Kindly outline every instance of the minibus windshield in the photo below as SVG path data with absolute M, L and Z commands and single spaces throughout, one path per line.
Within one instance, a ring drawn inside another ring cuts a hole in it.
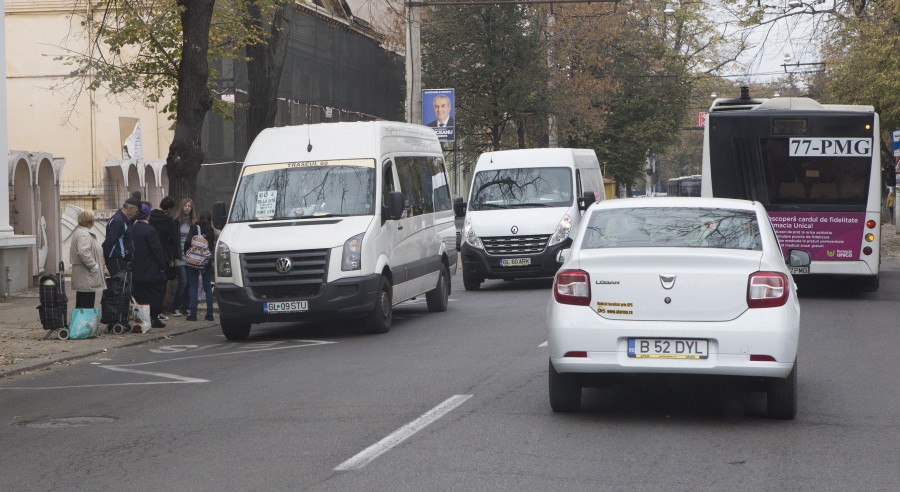
M 555 207 L 571 206 L 573 201 L 571 169 L 560 167 L 543 167 L 541 168 L 518 168 L 480 171 L 475 175 L 472 187 L 472 194 L 468 209 L 474 211 L 510 208 Z
M 374 215 L 375 189 L 375 159 L 351 159 L 343 160 L 296 162 L 250 166 L 244 168 L 234 199 L 229 222 L 247 222 L 269 220 L 298 219 L 317 217 Z

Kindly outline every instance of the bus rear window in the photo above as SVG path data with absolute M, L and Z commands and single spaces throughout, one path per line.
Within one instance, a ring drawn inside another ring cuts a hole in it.
M 843 205 L 866 205 L 871 159 L 866 157 L 829 157 L 789 156 L 789 138 L 761 139 L 760 146 L 762 151 L 763 167 L 768 192 L 769 204 L 805 204 L 809 203 Z

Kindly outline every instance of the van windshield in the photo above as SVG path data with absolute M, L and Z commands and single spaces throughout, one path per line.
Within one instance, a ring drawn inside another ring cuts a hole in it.
M 375 159 L 352 159 L 343 160 L 296 162 L 250 166 L 244 168 L 236 192 L 229 222 L 245 222 L 331 216 L 347 216 L 374 215 L 375 191 Z
M 571 206 L 573 202 L 571 169 L 562 167 L 544 167 L 540 168 L 522 168 L 479 171 L 474 177 L 470 202 L 467 206 L 469 210 L 488 210 L 504 208 L 558 207 Z

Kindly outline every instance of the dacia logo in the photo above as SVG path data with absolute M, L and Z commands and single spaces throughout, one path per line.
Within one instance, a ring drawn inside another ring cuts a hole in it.
M 834 257 L 835 255 L 835 250 L 827 250 L 826 253 L 828 257 Z

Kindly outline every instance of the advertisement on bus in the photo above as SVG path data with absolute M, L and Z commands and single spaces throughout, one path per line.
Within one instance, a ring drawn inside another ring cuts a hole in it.
M 786 212 L 770 211 L 769 215 L 785 255 L 789 249 L 801 249 L 809 252 L 812 261 L 858 260 L 860 255 L 861 241 L 866 220 L 864 212 Z

